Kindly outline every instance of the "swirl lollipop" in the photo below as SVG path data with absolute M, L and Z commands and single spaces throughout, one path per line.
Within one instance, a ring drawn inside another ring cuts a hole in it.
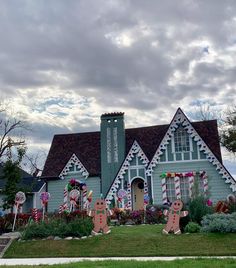
M 50 193 L 48 192 L 43 192 L 40 194 L 40 198 L 43 210 L 43 221 L 44 219 L 45 211 L 45 207 L 48 202 L 50 198 Z
M 74 189 L 72 190 L 71 190 L 69 194 L 70 200 L 70 211 L 74 210 L 73 209 L 76 205 L 76 203 L 80 195 L 80 194 L 79 190 L 75 189 Z
M 19 191 L 19 192 L 16 193 L 15 198 L 15 203 L 16 211 L 14 219 L 12 231 L 14 231 L 15 227 L 16 219 L 18 211 L 19 206 L 23 204 L 26 200 L 26 197 L 24 192 Z

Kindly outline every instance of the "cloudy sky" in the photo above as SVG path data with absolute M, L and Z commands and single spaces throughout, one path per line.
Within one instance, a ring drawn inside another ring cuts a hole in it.
M 235 104 L 236 86 L 236 1 L 208 0 L 197 1 L 185 0 L 178 1 L 162 0 L 66 0 L 1 0 L 0 5 L 0 97 L 3 102 L 10 102 L 15 112 L 20 112 L 20 116 L 31 125 L 32 129 L 27 138 L 29 150 L 48 150 L 54 134 L 98 130 L 100 117 L 103 112 L 125 111 L 126 127 L 134 127 L 169 123 L 177 108 L 181 107 L 190 118 L 194 119 L 195 112 L 201 104 L 209 106 L 215 111 L 221 111 Z M 226 153 L 226 166 L 236 175 L 235 159 Z

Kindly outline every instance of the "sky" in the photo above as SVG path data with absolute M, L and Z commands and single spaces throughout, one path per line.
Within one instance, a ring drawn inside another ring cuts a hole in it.
M 127 128 L 169 123 L 179 106 L 191 120 L 197 119 L 196 114 L 200 106 L 208 107 L 217 114 L 235 105 L 236 83 L 236 1 L 223 0 L 183 0 L 179 1 L 167 0 L 163 1 L 159 0 L 52 0 L 1 0 L 0 5 L 0 96 L 2 103 L 10 103 L 11 109 L 18 117 L 28 123 L 33 130 L 26 134 L 29 152 L 43 151 L 48 152 L 53 136 L 60 133 L 99 131 L 100 115 L 109 112 L 125 112 L 125 123 Z M 222 150 L 226 167 L 236 176 L 235 158 Z

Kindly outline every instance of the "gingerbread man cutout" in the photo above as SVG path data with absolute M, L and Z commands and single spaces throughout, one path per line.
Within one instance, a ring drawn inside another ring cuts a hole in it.
M 163 234 L 167 234 L 172 231 L 175 233 L 173 234 L 181 234 L 181 231 L 179 227 L 179 222 L 181 217 L 184 217 L 188 215 L 188 211 L 181 211 L 181 210 L 183 206 L 183 202 L 181 200 L 177 200 L 173 202 L 169 210 L 164 210 L 164 215 L 167 216 L 168 216 L 168 221 L 164 229 L 163 230 Z
M 110 233 L 110 229 L 107 223 L 107 216 L 111 216 L 112 214 L 110 210 L 108 212 L 106 209 L 106 205 L 105 200 L 101 199 L 97 199 L 95 202 L 94 206 L 94 210 L 90 211 L 89 211 L 88 215 L 93 218 L 94 229 L 92 231 L 93 234 L 95 235 L 99 233 L 101 231 L 105 234 L 106 234 Z

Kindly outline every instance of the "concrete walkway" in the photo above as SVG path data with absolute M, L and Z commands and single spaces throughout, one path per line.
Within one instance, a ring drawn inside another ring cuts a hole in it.
M 214 258 L 223 259 L 228 258 L 235 259 L 235 263 L 236 261 L 236 256 L 216 256 L 212 257 L 200 256 L 199 257 L 193 256 L 183 256 L 181 257 L 111 257 L 103 258 L 99 257 L 91 258 L 39 258 L 31 259 L 33 258 L 11 259 L 0 259 L 0 265 L 34 265 L 32 266 L 39 265 L 44 265 L 63 264 L 76 262 L 89 261 L 96 261 L 115 260 L 123 260 L 150 261 L 168 261 L 179 260 L 189 258 L 187 259 L 208 258 Z

